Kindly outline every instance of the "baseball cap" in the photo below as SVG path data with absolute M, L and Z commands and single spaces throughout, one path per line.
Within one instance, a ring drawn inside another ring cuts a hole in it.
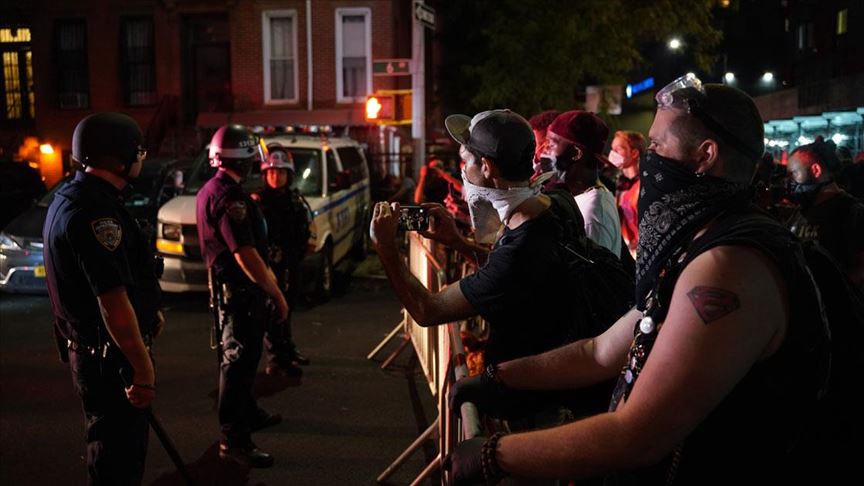
M 552 123 L 547 130 L 578 146 L 592 155 L 601 162 L 605 164 L 611 164 L 606 156 L 602 153 L 609 135 L 609 130 L 604 121 L 593 113 L 579 110 L 572 110 L 560 114 Z
M 445 120 L 445 126 L 453 139 L 470 150 L 492 159 L 502 168 L 502 173 L 509 178 L 515 177 L 519 180 L 530 177 L 533 170 L 532 163 L 536 143 L 530 124 L 521 115 L 506 109 L 497 109 L 481 112 L 471 118 L 466 115 L 450 115 Z

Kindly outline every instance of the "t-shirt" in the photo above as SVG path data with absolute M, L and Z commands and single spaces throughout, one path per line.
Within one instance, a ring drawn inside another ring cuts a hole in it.
M 789 226 L 790 230 L 803 240 L 816 240 L 837 260 L 841 268 L 848 269 L 852 265 L 854 255 L 864 250 L 864 203 L 842 191 L 833 197 L 817 205 L 801 209 L 797 217 L 793 219 Z
M 615 199 L 611 192 L 602 186 L 595 186 L 576 196 L 575 199 L 585 222 L 585 232 L 592 241 L 608 249 L 615 255 L 620 255 L 622 238 L 617 206 Z
M 639 193 L 641 185 L 638 177 L 634 180 L 628 179 L 622 176 L 619 180 L 617 198 L 616 196 L 619 212 L 619 217 L 621 224 L 621 230 L 624 241 L 626 243 L 631 254 L 635 256 L 635 251 L 638 245 L 638 205 Z
M 570 284 L 566 267 L 560 255 L 561 230 L 553 213 L 572 222 L 576 237 L 584 235 L 580 214 L 574 209 L 563 208 L 553 197 L 552 206 L 544 213 L 512 230 L 507 229 L 496 243 L 485 264 L 476 273 L 462 279 L 459 284 L 462 292 L 478 313 L 490 323 L 490 334 L 485 354 L 486 363 L 497 363 L 550 350 L 573 340 L 574 319 L 567 305 Z

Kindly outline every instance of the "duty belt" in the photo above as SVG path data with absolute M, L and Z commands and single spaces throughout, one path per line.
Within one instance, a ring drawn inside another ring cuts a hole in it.
M 110 348 L 115 347 L 110 341 L 98 347 L 89 346 L 67 338 L 67 349 L 78 353 L 102 358 L 106 358 Z M 142 341 L 144 342 L 145 348 L 149 353 L 152 343 L 152 337 L 148 335 L 142 335 Z

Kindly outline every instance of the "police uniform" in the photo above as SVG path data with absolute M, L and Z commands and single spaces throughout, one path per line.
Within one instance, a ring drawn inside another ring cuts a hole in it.
M 287 322 L 277 322 L 272 318 L 268 323 L 265 344 L 270 366 L 290 367 L 297 354 L 291 331 L 291 315 L 299 297 L 301 284 L 300 265 L 306 252 L 310 232 L 309 228 L 310 218 L 308 207 L 299 191 L 287 187 L 279 189 L 275 189 L 268 186 L 257 194 L 267 226 L 270 248 L 270 261 L 280 289 L 284 292 L 289 308 L 289 316 Z
M 248 278 L 235 259 L 234 254 L 241 246 L 252 246 L 257 250 L 263 261 L 267 263 L 267 235 L 266 224 L 260 209 L 227 172 L 220 170 L 202 187 L 197 196 L 197 223 L 202 256 L 211 273 L 212 285 L 217 295 L 217 314 L 221 335 L 220 375 L 218 412 L 223 444 L 231 448 L 251 447 L 251 431 L 265 413 L 258 408 L 252 390 L 254 379 L 261 354 L 264 324 L 268 316 L 266 293 Z
M 139 484 L 142 478 L 149 434 L 145 410 L 133 407 L 127 398 L 119 370 L 132 367 L 107 332 L 96 296 L 123 286 L 135 311 L 144 343 L 148 345 L 158 318 L 160 290 L 154 257 L 135 221 L 123 206 L 121 194 L 110 182 L 89 173 L 78 172 L 72 180 L 57 192 L 47 214 L 43 237 L 47 284 L 55 318 L 55 330 L 62 359 L 69 362 L 75 387 L 82 401 L 85 417 L 88 467 L 91 484 Z

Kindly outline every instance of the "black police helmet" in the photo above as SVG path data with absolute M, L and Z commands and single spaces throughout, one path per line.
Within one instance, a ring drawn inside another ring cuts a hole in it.
M 72 157 L 83 165 L 95 167 L 100 166 L 105 158 L 113 158 L 118 160 L 128 167 L 136 161 L 139 153 L 144 150 L 144 136 L 138 124 L 130 117 L 121 113 L 103 112 L 87 116 L 78 123 L 73 133 L 72 146 Z
M 221 126 L 214 134 L 210 141 L 209 154 L 210 165 L 214 167 L 228 166 L 251 159 L 263 160 L 266 156 L 258 139 L 247 127 L 237 124 Z

